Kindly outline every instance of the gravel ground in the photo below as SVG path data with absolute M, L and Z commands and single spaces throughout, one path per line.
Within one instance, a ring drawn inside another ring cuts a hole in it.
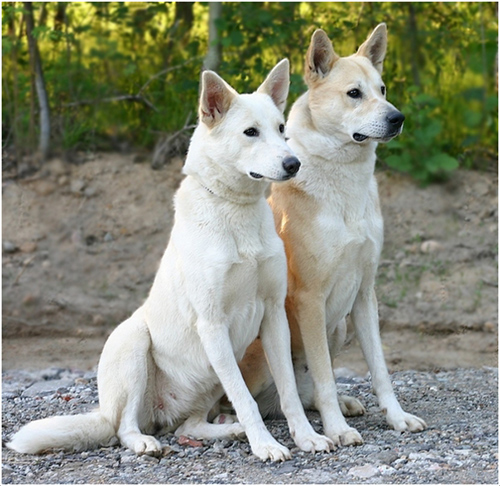
M 20 455 L 3 447 L 3 483 L 73 484 L 92 483 L 203 483 L 294 484 L 361 483 L 384 484 L 445 483 L 498 484 L 498 368 L 484 367 L 480 369 L 459 369 L 451 371 L 423 372 L 410 371 L 393 373 L 392 379 L 404 408 L 426 419 L 429 429 L 419 434 L 399 433 L 388 428 L 372 394 L 369 378 L 340 372 L 338 380 L 340 391 L 359 398 L 367 408 L 367 415 L 348 420 L 362 433 L 365 442 L 363 446 L 340 448 L 332 452 L 313 455 L 295 449 L 284 420 L 268 420 L 267 425 L 273 436 L 292 449 L 293 459 L 282 463 L 263 463 L 253 456 L 246 441 L 182 441 L 172 435 L 163 436 L 164 454 L 162 458 L 138 457 L 122 447 L 112 447 L 78 453 L 55 452 L 39 456 Z M 96 373 L 52 368 L 41 372 L 11 371 L 3 373 L 3 443 L 23 424 L 30 420 L 57 414 L 84 413 L 97 405 Z M 321 423 L 316 412 L 307 413 L 316 430 L 321 431 Z

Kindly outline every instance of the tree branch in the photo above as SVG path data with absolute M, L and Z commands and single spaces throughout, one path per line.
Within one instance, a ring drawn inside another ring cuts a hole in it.
M 122 95 L 92 100 L 82 100 L 63 104 L 62 106 L 66 108 L 87 105 L 93 105 L 101 103 L 108 103 L 120 101 L 129 101 L 142 103 L 154 111 L 159 112 L 158 108 L 149 100 L 145 97 L 143 93 L 151 83 L 153 81 L 163 75 L 167 74 L 167 73 L 183 67 L 187 64 L 196 60 L 200 60 L 201 56 L 193 57 L 178 65 L 172 66 L 161 71 L 150 77 L 148 81 L 140 88 L 137 94 L 127 95 Z
M 93 105 L 101 103 L 108 103 L 120 101 L 130 101 L 143 103 L 151 109 L 157 112 L 159 111 L 148 99 L 143 96 L 137 95 L 119 95 L 121 96 L 109 97 L 100 99 L 92 100 L 82 100 L 63 104 L 62 107 L 73 107 L 85 105 Z

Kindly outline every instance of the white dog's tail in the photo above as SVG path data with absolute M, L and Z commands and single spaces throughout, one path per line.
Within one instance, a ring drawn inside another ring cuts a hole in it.
M 21 428 L 6 446 L 20 453 L 36 454 L 51 449 L 61 449 L 79 451 L 90 449 L 111 444 L 116 434 L 114 426 L 99 411 L 71 416 L 57 416 L 31 422 Z

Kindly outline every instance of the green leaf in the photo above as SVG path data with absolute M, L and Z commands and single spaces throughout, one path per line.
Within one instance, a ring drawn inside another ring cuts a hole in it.
M 388 166 L 401 171 L 406 172 L 410 172 L 412 168 L 411 158 L 408 153 L 403 153 L 399 155 L 391 155 L 385 158 L 385 162 Z
M 451 171 L 457 169 L 459 165 L 457 160 L 453 157 L 445 153 L 441 152 L 432 156 L 427 160 L 425 165 L 430 172 L 435 173 L 442 170 L 447 171 Z

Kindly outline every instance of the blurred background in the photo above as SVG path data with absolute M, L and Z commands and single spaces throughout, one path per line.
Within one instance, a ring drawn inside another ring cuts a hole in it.
M 407 116 L 403 134 L 378 149 L 377 175 L 385 224 L 385 243 L 377 279 L 379 310 L 386 357 L 390 370 L 497 366 L 498 306 L 498 112 L 497 71 L 498 3 L 489 2 L 296 2 L 2 2 L 2 327 L 4 368 L 94 367 L 108 333 L 146 299 L 173 222 L 172 197 L 182 178 L 183 161 L 196 120 L 200 71 L 207 68 L 216 70 L 241 93 L 256 89 L 276 62 L 287 56 L 291 62 L 291 88 L 287 109 L 306 89 L 302 79 L 304 57 L 315 28 L 327 31 L 339 56 L 351 55 L 380 21 L 388 24 L 389 40 L 383 75 L 390 101 Z M 355 343 L 340 357 L 339 364 L 363 373 L 367 369 Z
M 291 60 L 292 78 L 289 107 L 305 89 L 302 79 L 304 55 L 314 29 L 323 28 L 333 41 L 335 50 L 341 55 L 351 55 L 379 22 L 386 22 L 389 30 L 389 46 L 384 68 L 389 99 L 407 115 L 405 134 L 378 153 L 382 162 L 425 183 L 459 167 L 478 168 L 497 164 L 497 3 L 479 2 L 163 2 L 2 2 L 2 125 L 3 147 L 18 163 L 23 156 L 40 149 L 44 158 L 50 154 L 63 153 L 70 160 L 77 159 L 74 152 L 142 148 L 153 151 L 155 167 L 160 166 L 176 152 L 184 153 L 188 138 L 184 132 L 172 135 L 195 124 L 199 76 L 203 66 L 216 70 L 239 91 L 253 91 L 276 62 L 286 56 Z M 170 134 L 170 143 L 162 144 Z

